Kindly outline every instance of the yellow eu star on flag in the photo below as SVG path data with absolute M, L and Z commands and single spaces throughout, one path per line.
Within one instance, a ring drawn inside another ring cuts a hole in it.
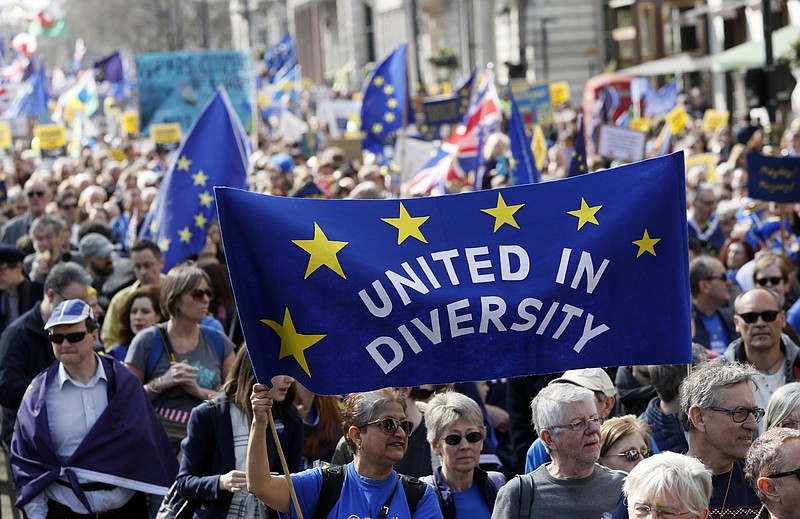
M 279 360 L 292 355 L 309 377 L 311 376 L 305 356 L 304 351 L 326 337 L 324 334 L 311 335 L 301 334 L 297 332 L 287 306 L 282 324 L 266 319 L 259 321 L 270 327 L 277 333 L 281 340 L 281 346 L 279 356 Z
M 514 217 L 515 213 L 525 205 L 523 204 L 507 206 L 501 193 L 498 193 L 498 198 L 496 207 L 488 209 L 481 209 L 481 211 L 495 217 L 494 228 L 495 233 L 505 224 L 507 224 L 520 230 L 520 228 Z
M 429 216 L 417 217 L 411 217 L 401 201 L 400 206 L 400 213 L 398 218 L 381 218 L 381 220 L 398 229 L 398 245 L 402 244 L 406 238 L 413 237 L 426 244 L 427 242 L 420 229 L 421 225 L 425 223 L 429 218 Z
M 350 242 L 340 241 L 330 241 L 316 222 L 314 224 L 314 238 L 311 240 L 292 240 L 293 243 L 310 254 L 308 266 L 304 278 L 306 279 L 321 266 L 326 266 L 343 278 L 346 279 L 336 254 Z
M 582 196 L 581 201 L 581 205 L 580 209 L 566 212 L 568 214 L 578 218 L 578 225 L 577 230 L 579 230 L 587 223 L 591 223 L 599 226 L 599 223 L 595 215 L 602 207 L 601 205 L 590 207 L 586 202 Z
M 643 236 L 640 240 L 636 240 L 631 243 L 638 246 L 637 259 L 641 256 L 646 252 L 652 254 L 650 255 L 656 256 L 655 245 L 662 239 L 658 238 L 652 238 L 650 237 L 647 229 L 645 229 L 643 235 Z

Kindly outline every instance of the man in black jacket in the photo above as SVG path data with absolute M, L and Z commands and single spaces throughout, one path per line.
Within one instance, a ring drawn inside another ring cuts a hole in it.
M 25 274 L 23 268 L 24 251 L 10 245 L 0 244 L 0 334 L 12 322 L 21 315 L 33 307 L 43 297 L 43 288 L 42 284 L 28 279 Z

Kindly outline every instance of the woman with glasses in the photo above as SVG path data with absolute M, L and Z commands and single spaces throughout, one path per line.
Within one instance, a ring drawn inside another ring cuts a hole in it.
M 442 517 L 433 489 L 416 479 L 401 477 L 392 468 L 405 454 L 409 435 L 413 425 L 406 417 L 406 401 L 397 390 L 387 388 L 371 392 L 350 394 L 345 400 L 342 411 L 343 419 L 342 427 L 348 447 L 353 451 L 354 461 L 342 467 L 334 466 L 324 469 L 317 467 L 290 476 L 303 517 L 310 518 L 368 517 L 375 519 L 417 519 Z M 273 406 L 273 398 L 267 385 L 255 384 L 251 398 L 254 418 L 250 433 L 247 455 L 247 483 L 250 491 L 268 506 L 282 513 L 298 517 L 291 498 L 287 477 L 271 474 L 271 464 L 267 455 L 266 442 L 268 415 Z
M 169 318 L 166 323 L 160 323 L 138 333 L 133 340 L 125 358 L 125 364 L 142 382 L 174 445 L 179 449 L 181 441 L 186 434 L 186 426 L 191 410 L 203 401 L 215 396 L 223 380 L 227 377 L 234 359 L 234 344 L 223 334 L 199 324 L 206 318 L 212 293 L 208 276 L 203 270 L 193 265 L 181 265 L 172 269 L 161 282 L 160 307 Z
M 650 428 L 643 420 L 637 419 L 633 414 L 620 417 L 612 418 L 605 421 L 601 427 L 601 443 L 599 463 L 611 469 L 629 472 L 643 460 L 652 454 L 650 434 Z
M 798 298 L 797 294 L 793 293 L 794 277 L 794 269 L 791 260 L 779 250 L 764 251 L 756 257 L 753 275 L 754 286 L 758 286 L 770 289 L 778 295 L 782 309 L 788 310 Z
M 781 427 L 800 430 L 800 383 L 796 382 L 792 382 L 784 385 L 775 390 L 768 403 L 766 410 L 764 430 L 768 430 L 775 427 Z
M 505 477 L 500 472 L 487 472 L 478 467 L 486 430 L 481 410 L 475 401 L 461 393 L 447 392 L 436 395 L 429 401 L 425 415 L 428 441 L 441 461 L 441 466 L 434 470 L 433 475 L 421 478 L 435 490 L 444 519 L 471 518 L 484 518 L 488 519 L 491 515 L 498 490 L 506 483 Z
M 623 492 L 627 505 L 628 517 L 633 518 L 681 518 L 706 519 L 709 515 L 709 504 L 712 492 L 712 472 L 696 458 L 667 451 L 644 460 L 633 468 L 623 484 Z

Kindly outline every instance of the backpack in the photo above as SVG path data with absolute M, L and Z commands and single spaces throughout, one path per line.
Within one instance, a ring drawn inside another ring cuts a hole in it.
M 534 499 L 534 486 L 533 475 L 531 473 L 527 474 L 514 476 L 520 479 L 520 497 L 519 518 L 529 518 L 531 515 L 532 507 Z
M 312 519 L 326 519 L 338 501 L 339 500 L 345 477 L 343 465 L 331 465 L 326 467 L 322 468 L 322 486 Z M 411 516 L 413 516 L 417 508 L 418 503 L 422 498 L 427 488 L 427 484 L 416 478 L 404 475 L 400 475 L 401 481 L 403 486 Z
M 153 372 L 162 354 L 166 350 L 162 333 L 166 335 L 166 328 L 162 322 L 154 326 L 156 328 L 148 355 L 145 373 L 145 381 L 150 380 Z M 224 347 L 220 332 L 212 328 L 200 324 L 201 333 L 204 333 L 209 340 L 220 361 L 220 366 L 224 365 Z M 171 345 L 168 345 L 168 357 L 172 357 L 172 350 Z

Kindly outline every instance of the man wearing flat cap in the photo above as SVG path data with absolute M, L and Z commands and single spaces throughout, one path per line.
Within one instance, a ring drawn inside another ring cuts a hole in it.
M 93 348 L 98 339 L 98 324 L 90 307 L 83 300 L 64 300 L 55 308 L 45 325 L 56 361 L 33 379 L 19 410 L 9 457 L 18 494 L 15 505 L 24 510 L 28 519 L 44 519 L 48 517 L 101 517 L 127 519 L 147 517 L 146 492 L 166 494 L 177 473 L 178 465 L 165 432 L 137 378 L 120 363 L 95 353 Z
M 115 245 L 106 237 L 98 233 L 88 233 L 80 241 L 79 250 L 87 270 L 92 278 L 91 286 L 97 291 L 99 304 L 104 310 L 108 308 L 110 300 L 120 289 L 134 281 L 133 270 L 128 259 L 114 260 Z
M 25 274 L 23 267 L 25 252 L 11 245 L 0 244 L 0 334 L 12 322 L 35 305 L 37 301 L 41 300 L 43 295 L 43 287 L 41 283 L 29 280 Z

